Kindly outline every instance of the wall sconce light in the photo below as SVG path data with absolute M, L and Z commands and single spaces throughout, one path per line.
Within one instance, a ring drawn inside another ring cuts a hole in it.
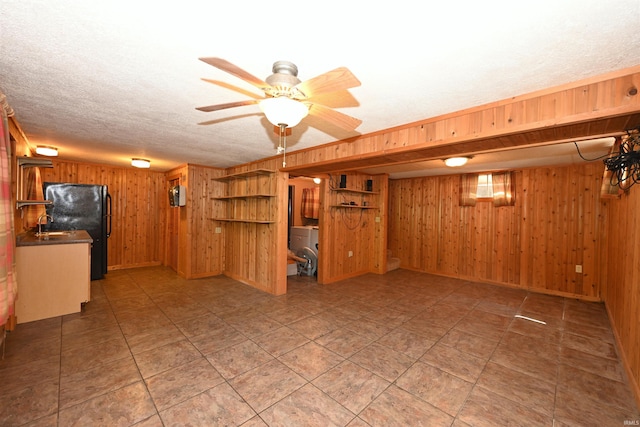
M 469 158 L 470 157 L 452 157 L 444 160 L 445 165 L 449 167 L 459 167 L 464 165 L 468 162 Z
M 41 155 L 48 156 L 57 156 L 58 154 L 58 149 L 55 147 L 51 146 L 47 146 L 37 145 L 35 151 L 36 153 Z
M 321 178 L 316 178 L 318 177 L 314 178 L 313 177 L 313 182 L 318 185 L 321 183 Z
M 611 172 L 611 186 L 618 186 L 621 190 L 626 190 L 636 183 L 640 181 L 640 129 L 627 132 L 627 135 L 622 136 L 620 140 L 619 149 L 618 153 L 608 158 L 603 160 L 607 170 Z
M 131 163 L 132 166 L 138 168 L 150 168 L 150 161 L 146 159 L 138 158 L 132 158 Z

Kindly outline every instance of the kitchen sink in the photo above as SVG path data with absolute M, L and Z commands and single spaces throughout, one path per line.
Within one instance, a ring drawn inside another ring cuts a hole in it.
M 35 233 L 36 237 L 44 237 L 44 238 L 60 236 L 68 236 L 73 232 L 69 231 L 47 231 L 43 232 Z

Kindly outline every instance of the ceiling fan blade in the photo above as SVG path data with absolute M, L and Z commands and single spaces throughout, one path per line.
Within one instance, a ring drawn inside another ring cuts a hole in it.
M 311 104 L 309 107 L 309 115 L 314 116 L 350 132 L 354 130 L 363 122 L 361 120 L 347 115 L 322 105 L 318 104 Z
M 204 78 L 200 79 L 204 81 L 224 88 L 229 89 L 255 99 L 261 99 L 265 98 L 248 90 L 243 89 L 234 85 L 224 82 L 216 80 Z
M 209 57 L 207 58 L 199 58 L 200 60 L 221 70 L 229 73 L 243 80 L 264 91 L 268 90 L 272 86 L 267 83 L 235 65 L 223 59 L 214 57 Z
M 253 99 L 255 100 L 250 100 L 240 101 L 229 103 L 214 105 L 202 107 L 195 108 L 200 111 L 207 112 L 217 111 L 220 110 L 236 107 L 248 105 L 256 104 L 261 100 L 257 100 Z
M 326 92 L 331 92 L 348 89 L 354 87 L 360 86 L 361 82 L 352 74 L 350 70 L 345 67 L 341 67 L 333 70 L 297 84 L 292 89 L 293 97 L 297 99 L 308 99 Z

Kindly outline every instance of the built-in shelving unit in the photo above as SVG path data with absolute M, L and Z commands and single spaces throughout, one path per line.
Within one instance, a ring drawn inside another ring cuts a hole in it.
M 29 200 L 27 197 L 27 185 L 35 185 L 36 178 L 35 173 L 36 168 L 52 168 L 53 166 L 51 159 L 46 159 L 30 157 L 17 157 L 17 163 L 18 168 L 17 175 L 17 199 L 16 208 L 19 209 L 26 206 L 41 205 L 49 205 L 53 203 L 48 200 Z
M 253 170 L 216 177 L 211 179 L 226 183 L 224 194 L 211 197 L 211 200 L 222 202 L 223 206 L 218 208 L 217 214 L 211 219 L 217 221 L 268 224 L 274 223 L 275 208 L 272 202 L 276 198 L 274 177 L 275 171 L 266 169 L 257 169 Z
M 368 196 L 372 195 L 376 195 L 380 194 L 377 192 L 362 190 L 343 188 L 335 188 L 330 190 L 336 194 L 344 194 L 342 195 L 350 194 L 355 195 L 360 197 L 360 202 L 351 201 L 339 203 L 335 202 L 329 205 L 330 208 L 359 209 L 377 209 L 376 206 L 371 205 L 372 201 Z M 331 198 L 335 201 L 336 198 Z

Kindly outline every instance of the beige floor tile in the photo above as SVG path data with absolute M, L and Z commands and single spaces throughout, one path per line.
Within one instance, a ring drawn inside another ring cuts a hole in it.
M 219 351 L 247 341 L 247 338 L 233 327 L 228 325 L 224 325 L 219 328 L 211 330 L 206 333 L 189 339 L 193 345 L 203 354 L 207 356 Z
M 190 398 L 202 392 L 221 384 L 224 380 L 220 374 L 215 370 L 207 360 L 202 357 L 193 361 L 169 370 L 154 376 L 146 380 L 147 387 L 158 410 L 161 411 L 167 408 Z
M 488 360 L 498 344 L 499 341 L 472 334 L 456 329 L 452 329 L 439 341 L 439 344 L 448 346 L 482 359 Z
M 473 384 L 425 363 L 417 362 L 410 368 L 397 380 L 395 384 L 402 389 L 412 394 L 429 403 L 452 416 L 456 416 L 462 405 L 465 401 L 473 386 Z
M 307 381 L 278 360 L 274 360 L 235 377 L 228 382 L 256 412 L 260 412 L 304 385 Z
M 566 347 L 586 353 L 605 358 L 608 358 L 614 360 L 618 359 L 615 346 L 611 343 L 597 339 L 574 334 L 566 331 L 563 335 L 562 342 L 563 347 Z
M 414 363 L 414 359 L 400 352 L 388 348 L 380 344 L 374 342 L 353 355 L 349 360 L 357 364 L 390 382 L 394 381 L 410 367 Z
M 376 342 L 406 355 L 415 360 L 419 358 L 430 348 L 435 344 L 435 341 L 430 340 L 414 332 L 412 332 L 403 328 L 396 328 L 376 341 Z
M 626 381 L 624 369 L 620 361 L 608 358 L 601 357 L 570 348 L 561 348 L 560 363 L 566 365 L 570 366 L 620 382 Z
M 246 402 L 225 382 L 219 385 L 165 410 L 160 412 L 160 416 L 165 426 L 182 426 L 186 424 L 186 419 L 192 425 L 196 426 L 235 425 L 240 425 L 254 417 L 256 414 Z
M 313 342 L 309 342 L 279 357 L 279 360 L 285 364 L 298 374 L 310 381 L 342 362 L 344 358 L 329 350 Z
M 0 425 L 5 426 L 19 426 L 46 416 L 57 413 L 58 409 L 59 384 L 57 380 L 50 380 L 28 386 L 2 395 L 2 405 L 0 405 Z
M 454 418 L 428 403 L 395 386 L 392 385 L 364 410 L 359 416 L 363 420 L 372 426 L 403 427 L 410 426 L 422 426 L 429 427 L 450 426 Z
M 553 426 L 553 418 L 542 414 L 527 407 L 507 399 L 480 387 L 475 387 L 460 412 L 459 416 L 460 420 L 475 427 L 516 426 L 528 427 Z
M 507 329 L 513 318 L 512 316 L 498 314 L 487 312 L 477 308 L 471 311 L 455 325 L 456 329 L 493 340 L 499 340 Z
M 226 348 L 207 356 L 207 358 L 214 367 L 222 374 L 224 378 L 229 379 L 248 371 L 258 366 L 265 364 L 274 359 L 269 353 L 262 349 L 256 344 L 248 340 L 239 344 Z
M 557 380 L 559 361 L 553 361 L 537 355 L 538 354 L 521 351 L 515 351 L 504 346 L 499 345 L 489 360 L 509 368 L 541 379 L 555 384 Z
M 137 367 L 132 357 L 128 357 L 99 365 L 93 368 L 61 376 L 60 381 L 60 388 L 59 405 L 61 409 L 66 408 L 137 382 L 142 379 Z
M 317 315 L 314 315 L 289 324 L 288 327 L 292 328 L 306 337 L 313 340 L 327 334 L 337 328 L 337 325 L 328 320 Z
M 186 319 L 182 319 L 176 322 L 176 325 L 183 334 L 188 338 L 192 338 L 209 333 L 214 330 L 227 326 L 227 324 L 219 317 L 213 313 L 207 311 L 200 316 L 196 316 Z
M 359 413 L 390 385 L 390 382 L 355 364 L 349 361 L 345 361 L 314 380 L 313 384 L 355 414 Z
M 565 392 L 570 391 L 573 396 L 579 396 L 584 399 L 594 402 L 598 402 L 602 405 L 626 409 L 637 409 L 634 401 L 629 394 L 627 384 L 617 381 L 570 366 L 564 365 L 560 365 L 559 372 L 559 383 L 558 390 Z
M 259 414 L 260 416 L 269 426 L 285 426 L 296 427 L 300 426 L 311 427 L 321 427 L 344 426 L 355 417 L 353 414 L 317 389 L 312 384 L 307 384 Z
M 555 384 L 547 382 L 536 377 L 522 373 L 492 362 L 489 362 L 482 373 L 477 382 L 477 386 L 488 390 L 496 394 L 541 413 L 552 418 L 554 410 L 555 394 L 556 389 Z
M 310 341 L 309 339 L 294 330 L 287 327 L 282 327 L 271 332 L 256 338 L 253 341 L 265 350 L 275 357 L 277 357 L 305 344 Z
M 182 340 L 167 345 L 143 352 L 134 355 L 137 364 L 141 374 L 145 379 L 175 367 L 179 366 L 197 359 L 201 357 L 200 353 L 191 343 L 186 340 Z
M 107 341 L 66 351 L 61 354 L 61 376 L 69 375 L 78 372 L 96 368 L 96 366 L 105 364 L 113 361 L 130 357 L 131 353 L 124 337 L 121 336 L 114 339 Z
M 340 328 L 332 331 L 327 334 L 322 336 L 316 340 L 317 343 L 324 346 L 328 349 L 344 357 L 348 358 L 366 346 L 374 340 L 347 329 Z
M 59 416 L 59 422 L 61 426 L 80 425 L 92 426 L 97 425 L 132 425 L 140 421 L 146 420 L 156 412 L 155 408 L 144 384 L 141 381 L 89 400 L 77 405 L 61 410 Z
M 486 360 L 468 354 L 451 347 L 438 343 L 428 350 L 420 360 L 442 370 L 474 384 L 477 379 L 484 368 Z

